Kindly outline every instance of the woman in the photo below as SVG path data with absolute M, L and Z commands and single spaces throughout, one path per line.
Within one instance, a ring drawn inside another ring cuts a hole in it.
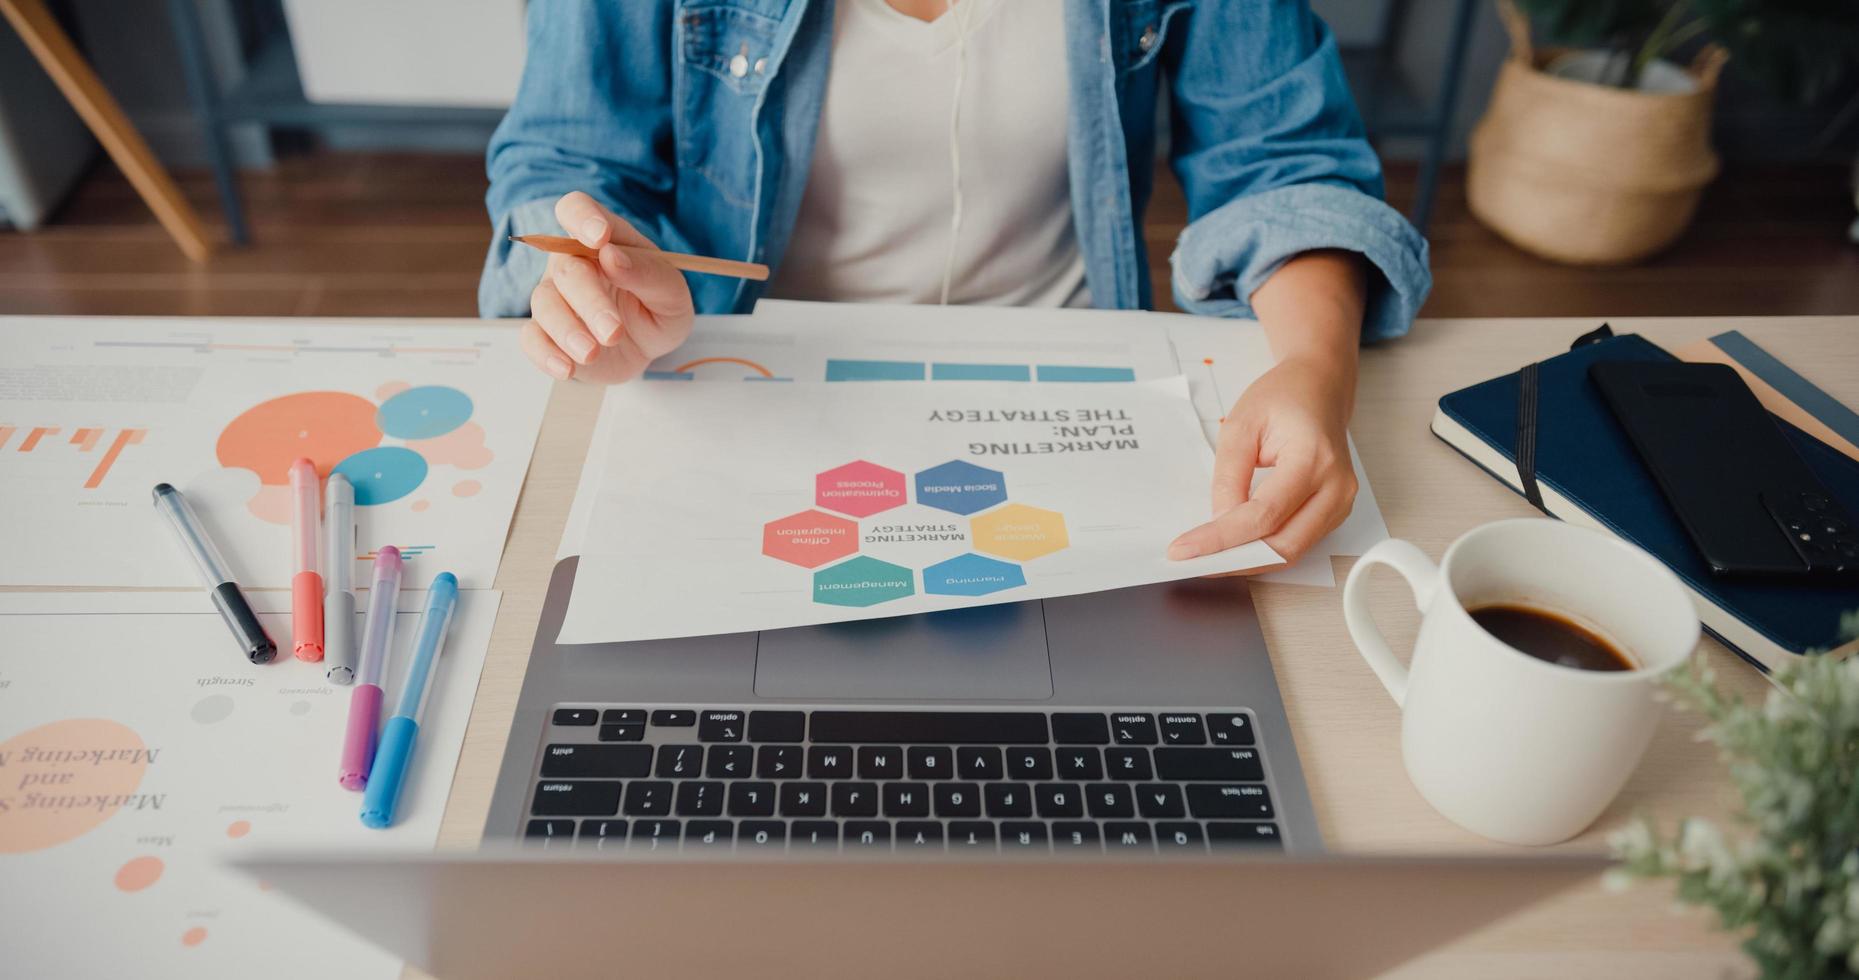
M 1171 256 L 1176 303 L 1194 314 L 1257 317 L 1279 359 L 1233 406 L 1219 432 L 1210 522 L 1181 534 L 1168 554 L 1185 559 L 1262 538 L 1292 562 L 1348 515 L 1356 488 L 1346 442 L 1360 341 L 1404 334 L 1430 285 L 1424 240 L 1381 199 L 1380 169 L 1350 98 L 1333 38 L 1303 0 L 531 0 L 528 15 L 528 59 L 519 95 L 490 145 L 488 205 L 497 228 L 479 291 L 484 316 L 530 316 L 522 337 L 531 360 L 557 378 L 623 383 L 686 339 L 694 313 L 747 313 L 764 291 L 758 283 L 683 275 L 662 262 L 604 246 L 614 242 L 762 261 L 775 270 L 766 295 L 800 299 L 1149 308 L 1149 275 L 1140 219 L 1151 189 L 1159 103 L 1166 99 L 1169 160 L 1185 189 L 1191 220 Z M 511 248 L 506 235 L 564 232 L 602 250 L 598 262 Z M 1250 477 L 1262 465 L 1274 470 L 1255 490 Z

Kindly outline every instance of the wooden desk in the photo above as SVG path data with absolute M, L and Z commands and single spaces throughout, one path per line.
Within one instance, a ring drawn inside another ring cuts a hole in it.
M 1337 851 L 1490 851 L 1506 849 L 1459 830 L 1432 811 L 1410 786 L 1400 762 L 1397 709 L 1355 651 L 1342 624 L 1339 590 L 1257 584 L 1254 592 L 1326 844 Z M 1479 523 L 1534 513 L 1523 501 L 1432 437 L 1428 428 L 1439 395 L 1560 351 L 1593 320 L 1421 320 L 1409 338 L 1365 352 L 1354 436 L 1390 531 L 1438 557 L 1452 539 Z M 1673 911 L 1669 888 L 1641 886 L 1623 895 L 1591 889 L 1522 913 L 1395 972 L 1397 978 L 1693 978 L 1749 975 L 1752 971 L 1701 913 Z M 562 383 L 553 395 L 496 585 L 505 593 L 441 834 L 441 846 L 474 847 L 479 838 L 552 565 L 599 401 L 599 389 Z M 1859 317 L 1620 320 L 1613 325 L 1671 347 L 1733 327 L 1743 331 L 1847 404 L 1859 404 Z M 1633 813 L 1724 816 L 1733 802 L 1711 748 L 1693 741 L 1697 718 L 1670 714 L 1633 781 L 1596 826 L 1564 848 L 1602 850 L 1606 831 Z M 1376 577 L 1373 599 L 1379 621 L 1395 649 L 1409 648 L 1418 619 L 1404 586 L 1389 575 Z M 1727 684 L 1749 697 L 1762 695 L 1763 678 L 1707 640 Z M 1354 559 L 1337 559 L 1339 582 Z

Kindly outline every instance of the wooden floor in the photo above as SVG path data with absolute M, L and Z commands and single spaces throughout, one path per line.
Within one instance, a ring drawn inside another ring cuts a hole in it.
M 254 245 L 221 250 L 207 266 L 191 265 L 169 242 L 119 174 L 105 163 L 91 175 L 45 228 L 30 234 L 0 231 L 0 313 L 388 316 L 474 315 L 476 283 L 489 230 L 482 206 L 484 183 L 482 159 L 466 156 L 323 153 L 286 159 L 272 171 L 246 174 L 243 185 Z M 1730 171 L 1709 191 L 1694 229 L 1676 249 L 1644 266 L 1606 270 L 1570 268 L 1539 261 L 1511 247 L 1471 219 L 1465 208 L 1460 171 L 1447 173 L 1431 230 L 1435 288 L 1425 316 L 1859 314 L 1859 248 L 1845 242 L 1852 197 L 1843 168 Z M 1147 228 L 1160 302 L 1167 303 L 1166 257 L 1185 216 L 1179 190 L 1167 182 L 1158 191 Z M 216 219 L 212 181 L 202 172 L 178 175 L 187 194 Z M 1403 206 L 1411 192 L 1412 167 L 1391 167 L 1390 199 Z

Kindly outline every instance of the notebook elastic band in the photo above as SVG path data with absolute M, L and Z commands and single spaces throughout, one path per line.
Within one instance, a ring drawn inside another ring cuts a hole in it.
M 1547 513 L 1536 479 L 1536 456 L 1539 392 L 1539 364 L 1532 361 L 1520 370 L 1517 435 L 1515 457 L 1520 486 L 1527 501 L 1540 511 Z

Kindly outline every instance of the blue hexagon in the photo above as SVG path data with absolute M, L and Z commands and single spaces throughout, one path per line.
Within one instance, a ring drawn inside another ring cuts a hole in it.
M 954 460 L 919 472 L 915 477 L 917 503 L 962 515 L 969 515 L 1003 502 L 1007 496 L 1003 474 L 962 460 Z
M 907 597 L 915 593 L 913 573 L 907 568 L 866 556 L 859 556 L 815 572 L 813 579 L 813 598 L 816 603 L 843 606 L 864 607 L 899 598 Z
M 923 570 L 924 590 L 926 594 L 957 596 L 980 596 L 1026 585 L 1023 569 L 1018 565 L 970 553 L 931 565 Z

